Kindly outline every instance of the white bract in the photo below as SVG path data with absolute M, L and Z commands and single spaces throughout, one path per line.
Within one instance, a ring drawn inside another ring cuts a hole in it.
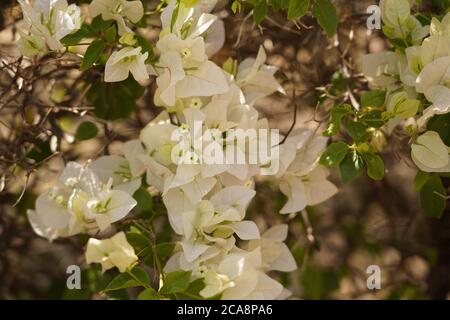
M 19 33 L 20 37 L 18 41 L 18 45 L 19 49 L 22 54 L 23 55 L 27 57 L 31 57 L 46 53 L 47 49 L 46 48 L 45 40 L 38 36 L 34 35 L 28 35 L 25 33 L 21 31 L 19 31 Z
M 25 23 L 31 34 L 31 36 L 21 35 L 21 47 L 25 49 L 22 53 L 26 55 L 32 55 L 45 52 L 41 46 L 44 41 L 49 50 L 60 50 L 64 46 L 59 42 L 63 37 L 80 28 L 81 23 L 80 16 L 80 10 L 75 4 L 69 5 L 66 0 L 36 0 L 33 7 L 27 0 L 19 0 L 24 17 Z M 30 51 L 30 47 L 35 50 Z
M 217 193 L 209 200 L 203 200 L 196 204 L 194 210 L 190 211 L 184 212 L 181 218 L 183 226 L 183 235 L 186 237 L 182 244 L 186 261 L 191 262 L 197 258 L 209 248 L 209 243 L 214 243 L 220 239 L 227 238 L 234 233 L 243 240 L 259 239 L 259 231 L 256 225 L 250 221 L 241 221 L 245 215 L 245 210 L 248 204 L 255 194 L 255 191 L 245 187 L 234 186 L 223 189 Z
M 261 252 L 259 248 L 249 252 L 241 250 L 228 254 L 217 266 L 217 267 L 206 272 L 205 281 L 205 288 L 200 293 L 203 297 L 208 298 L 221 294 L 221 299 L 228 300 L 242 300 L 255 299 L 274 300 L 283 292 L 283 288 L 281 284 L 266 275 L 261 269 L 262 261 Z
M 144 170 L 145 170 L 143 165 L 138 158 L 139 156 L 144 154 L 144 149 L 139 140 L 132 140 L 124 143 L 123 148 L 124 157 L 117 156 L 113 155 L 100 157 L 91 163 L 90 167 L 97 175 L 101 179 L 103 183 L 107 183 L 109 179 L 112 179 L 112 187 L 116 190 L 121 190 L 126 192 L 131 195 L 141 186 L 141 177 Z
M 412 144 L 411 149 L 412 149 L 411 154 L 413 160 L 420 169 L 425 172 L 450 172 L 450 148 L 444 144 L 439 134 L 433 131 L 428 131 L 419 137 L 416 142 Z
M 155 97 L 155 104 L 160 106 L 173 107 L 179 100 L 194 97 L 207 97 L 227 92 L 229 88 L 224 72 L 215 64 L 208 60 L 205 38 L 207 31 L 218 18 L 210 13 L 201 13 L 193 7 L 185 7 L 181 4 L 177 12 L 177 19 L 172 22 L 172 15 L 174 11 L 175 1 L 171 1 L 161 16 L 163 29 L 156 47 L 160 52 L 160 58 L 155 69 L 151 68 L 151 73 L 158 76 L 157 81 L 158 87 Z
M 145 62 L 148 56 L 148 52 L 141 54 L 141 47 L 134 48 L 132 47 L 125 47 L 120 50 L 113 53 L 109 58 L 106 63 L 105 68 L 105 82 L 117 82 L 122 81 L 127 79 L 130 72 L 136 80 L 139 81 L 150 79 L 145 65 Z
M 90 238 L 87 244 L 87 246 L 85 255 L 87 264 L 96 263 L 100 263 L 102 267 L 102 271 L 104 272 L 114 267 L 118 268 L 120 272 L 124 272 L 136 263 L 138 259 L 133 247 L 128 242 L 124 232 L 120 232 L 108 239 L 101 240 L 93 238 Z
M 277 225 L 264 232 L 259 240 L 251 240 L 248 244 L 248 250 L 251 251 L 259 247 L 261 248 L 262 256 L 262 267 L 268 271 L 275 270 L 285 272 L 291 272 L 297 270 L 297 265 L 293 256 L 289 249 L 284 242 L 286 240 L 288 233 L 288 225 Z
M 383 52 L 379 53 L 376 53 L 363 56 L 362 70 L 364 74 L 369 80 L 372 83 L 376 86 L 388 88 L 393 86 L 397 81 L 395 75 L 399 73 L 399 57 L 397 53 L 391 52 Z
M 126 23 L 126 18 L 133 23 L 137 23 L 144 15 L 144 10 L 142 2 L 139 0 L 132 1 L 122 0 L 93 0 L 90 5 L 89 8 L 91 15 L 94 17 L 101 15 L 103 20 L 115 20 L 117 23 L 119 35 L 129 32 L 133 31 L 128 27 Z
M 111 185 L 112 181 L 104 184 L 90 168 L 73 162 L 69 162 L 59 178 L 58 183 L 47 192 L 37 197 L 35 210 L 29 210 L 28 216 L 33 228 L 37 234 L 52 240 L 58 237 L 64 237 L 74 235 L 83 232 L 93 232 L 105 230 L 113 223 L 125 217 L 136 205 L 136 201 L 126 192 L 112 189 Z
M 283 89 L 275 78 L 274 75 L 277 70 L 277 67 L 269 66 L 264 64 L 267 58 L 266 54 L 262 46 L 259 49 L 256 59 L 250 58 L 246 59 L 239 65 L 236 76 L 236 82 L 241 88 L 245 95 L 246 100 L 248 104 L 253 105 L 254 102 L 259 99 L 272 94 L 277 91 L 285 93 Z
M 285 170 L 280 173 L 281 178 L 280 185 L 280 189 L 288 198 L 287 202 L 279 212 L 285 214 L 298 212 L 303 210 L 308 206 L 316 205 L 329 199 L 337 192 L 336 186 L 327 180 L 329 173 L 327 169 L 319 165 L 318 162 L 322 153 L 326 149 L 327 138 L 320 136 L 316 136 L 312 131 L 301 129 L 293 131 L 285 143 L 286 145 L 282 150 L 281 157 L 285 158 L 283 165 Z

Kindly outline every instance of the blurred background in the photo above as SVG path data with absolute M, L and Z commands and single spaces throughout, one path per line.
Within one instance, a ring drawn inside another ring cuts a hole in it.
M 53 244 L 34 234 L 26 218 L 26 210 L 34 207 L 36 196 L 49 188 L 68 160 L 85 161 L 103 154 L 119 154 L 122 141 L 138 137 L 140 129 L 160 111 L 153 103 L 154 84 L 152 79 L 142 87 L 129 86 L 132 99 L 116 101 L 114 96 L 109 97 L 109 110 L 97 110 L 95 98 L 85 83 L 97 83 L 101 73 L 93 71 L 82 77 L 77 69 L 80 58 L 76 52 L 62 59 L 52 57 L 24 64 L 16 47 L 17 30 L 21 28 L 21 10 L 15 0 L 1 0 L 0 24 L 0 299 L 100 299 L 105 297 L 97 293 L 109 276 L 100 277 L 99 270 L 85 266 L 83 246 L 87 240 L 85 236 L 54 240 Z M 246 214 L 264 228 L 279 223 L 289 223 L 290 229 L 288 241 L 299 266 L 298 271 L 278 276 L 297 299 L 450 299 L 450 212 L 446 212 L 440 220 L 425 217 L 420 208 L 418 196 L 413 189 L 413 181 L 416 171 L 409 157 L 408 140 L 401 132 L 395 131 L 387 137 L 388 144 L 383 152 L 387 173 L 383 181 L 376 182 L 364 177 L 348 185 L 342 185 L 338 172 L 332 171 L 332 179 L 339 188 L 339 193 L 324 204 L 308 209 L 308 220 L 298 216 L 281 216 L 278 212 L 285 200 L 274 181 L 268 179 L 257 181 L 257 194 Z M 337 36 L 329 40 L 312 17 L 304 16 L 297 25 L 286 20 L 285 13 L 272 11 L 260 26 L 255 26 L 246 9 L 236 15 L 232 14 L 226 1 L 219 3 L 215 12 L 225 20 L 227 39 L 224 48 L 213 58 L 220 66 L 230 56 L 240 61 L 249 56 L 255 56 L 261 44 L 268 54 L 268 63 L 279 67 L 277 77 L 287 92 L 286 96 L 274 95 L 257 102 L 256 106 L 262 117 L 267 117 L 272 127 L 287 133 L 295 120 L 295 126 L 321 130 L 327 123 L 327 111 L 334 103 L 345 102 L 367 89 L 367 84 L 359 71 L 363 54 L 385 50 L 389 47 L 380 30 L 368 31 L 366 8 L 376 1 L 335 1 L 340 19 Z M 175 241 L 160 201 L 154 196 L 152 210 L 133 214 L 151 218 L 156 240 L 160 242 Z M 66 267 L 72 264 L 83 266 L 83 290 L 66 290 Z M 76 126 L 87 119 L 95 122 L 99 131 L 96 138 L 87 140 L 76 139 Z M 382 278 L 381 290 L 368 290 L 366 286 L 368 265 L 380 265 Z M 159 28 L 158 16 L 150 17 L 148 25 L 140 30 L 152 43 L 157 39 Z M 438 12 L 434 1 L 424 1 L 423 6 L 430 12 Z M 26 80 L 20 87 L 15 84 L 18 74 Z M 142 1 L 152 9 L 158 1 Z M 102 119 L 98 112 L 109 115 Z

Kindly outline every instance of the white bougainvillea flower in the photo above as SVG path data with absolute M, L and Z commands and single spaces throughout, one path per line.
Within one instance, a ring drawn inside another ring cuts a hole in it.
M 120 35 L 133 31 L 127 26 L 125 19 L 127 19 L 133 23 L 137 23 L 144 15 L 144 10 L 142 2 L 139 0 L 134 1 L 118 0 L 93 0 L 89 7 L 90 13 L 93 17 L 101 15 L 103 20 L 115 20 L 117 23 L 119 36 Z
M 410 24 L 412 25 L 411 38 L 413 44 L 416 45 L 420 44 L 424 38 L 426 38 L 430 33 L 430 26 L 428 25 L 423 26 L 419 20 L 413 16 L 411 16 L 410 20 L 411 20 Z
M 287 237 L 288 229 L 288 225 L 277 225 L 265 231 L 259 240 L 251 240 L 248 244 L 248 250 L 251 251 L 259 247 L 261 248 L 262 262 L 262 266 L 266 271 L 275 270 L 285 272 L 291 272 L 297 270 L 297 265 L 293 256 L 289 249 L 284 242 Z
M 178 11 L 177 19 L 173 25 L 171 30 L 173 10 L 174 10 L 176 1 L 169 1 L 169 3 L 161 15 L 161 19 L 163 30 L 162 35 L 166 34 L 170 32 L 186 38 L 194 38 L 201 35 L 203 37 L 205 44 L 205 52 L 210 58 L 222 48 L 225 41 L 225 29 L 223 21 L 216 16 L 208 13 L 213 10 L 217 2 L 216 0 L 200 0 L 193 6 L 186 7 L 182 2 L 180 5 Z
M 193 6 L 188 6 L 183 3 L 180 3 L 177 10 L 177 17 L 175 21 L 172 21 L 175 5 L 177 1 L 171 0 L 161 15 L 162 35 L 172 33 L 184 38 L 194 38 L 203 34 L 218 18 L 218 17 L 209 13 L 214 7 L 217 1 L 200 1 Z
M 228 300 L 255 299 L 275 299 L 283 292 L 283 288 L 281 284 L 267 276 L 260 270 L 261 264 L 261 256 L 260 247 L 250 252 L 242 250 L 228 254 L 218 265 L 216 270 L 207 275 L 208 279 L 205 279 L 206 287 L 199 293 L 206 298 L 215 296 L 221 293 L 221 299 Z
M 225 26 L 223 20 L 219 19 L 213 23 L 203 35 L 205 42 L 205 48 L 206 54 L 210 57 L 214 56 L 223 46 L 225 42 Z
M 63 47 L 60 41 L 63 37 L 80 28 L 81 24 L 80 15 L 80 9 L 75 5 L 68 5 L 67 0 L 36 0 L 33 7 L 27 0 L 19 0 L 23 13 L 24 18 L 26 25 L 34 36 L 43 38 L 50 50 L 61 50 Z
M 286 141 L 287 146 L 294 146 L 296 151 L 294 158 L 291 151 L 287 151 L 286 159 L 291 159 L 290 163 L 286 162 L 282 162 L 282 169 L 279 174 L 281 177 L 280 186 L 280 190 L 288 197 L 288 201 L 280 212 L 284 214 L 297 212 L 303 210 L 306 206 L 318 204 L 327 200 L 337 192 L 336 186 L 327 180 L 329 173 L 328 169 L 323 167 L 318 164 L 321 154 L 325 150 L 328 138 L 315 135 L 313 131 L 302 129 L 298 129 L 293 131 Z M 284 159 L 283 152 L 280 157 Z M 284 152 L 285 148 L 280 150 Z
M 86 206 L 88 210 L 85 214 L 87 221 L 94 220 L 100 231 L 104 231 L 113 223 L 122 219 L 135 207 L 137 203 L 127 192 L 119 190 L 111 190 L 109 184 L 105 189 L 98 193 L 87 201 Z
M 181 242 L 186 260 L 192 262 L 208 249 L 210 245 L 221 239 L 227 238 L 235 233 L 240 239 L 245 240 L 259 239 L 259 231 L 255 223 L 251 221 L 241 221 L 241 216 L 233 214 L 235 208 L 231 207 L 227 208 L 222 207 L 217 211 L 212 202 L 207 200 L 202 200 L 197 204 L 195 209 L 184 213 L 182 217 L 183 221 L 183 232 L 185 239 Z
M 144 148 L 139 140 L 131 140 L 123 144 L 123 152 L 125 158 L 113 155 L 109 156 L 103 156 L 93 161 L 90 167 L 105 184 L 107 183 L 109 179 L 112 179 L 112 185 L 115 190 L 121 190 L 126 192 L 131 195 L 141 186 L 141 178 L 142 174 L 145 169 L 138 157 L 145 154 Z
M 442 20 L 443 21 L 439 21 L 437 18 L 433 17 L 430 24 L 430 34 L 431 36 L 438 35 L 443 35 L 450 36 L 450 13 L 447 13 Z
M 438 85 L 447 86 L 450 79 L 450 56 L 442 57 L 437 59 L 425 66 L 417 78 L 415 87 L 417 92 L 425 94 L 427 96 L 429 89 Z
M 280 211 L 280 213 L 285 214 L 297 212 L 303 210 L 308 206 L 314 206 L 327 200 L 336 194 L 338 190 L 335 185 L 328 180 L 329 171 L 325 167 L 318 166 L 306 176 L 301 177 L 299 176 L 288 174 L 284 176 L 280 182 L 280 189 L 288 198 L 287 202 Z
M 383 30 L 388 37 L 398 39 L 407 39 L 409 36 L 414 44 L 420 43 L 422 39 L 429 34 L 429 26 L 423 26 L 411 13 L 411 6 L 409 0 L 381 0 L 380 5 L 382 17 L 384 23 Z
M 110 224 L 124 218 L 137 203 L 129 194 L 123 191 L 111 189 L 112 178 L 108 184 L 103 184 L 94 172 L 86 166 L 73 162 L 69 162 L 59 178 L 57 184 L 47 192 L 37 198 L 35 211 L 29 211 L 30 222 L 36 233 L 52 240 L 57 237 L 71 236 L 83 232 L 95 232 L 99 230 L 105 230 Z
M 42 55 L 46 53 L 47 53 L 45 42 L 41 37 L 33 35 L 28 35 L 20 31 L 19 30 L 20 37 L 18 41 L 18 46 L 21 53 L 23 55 L 27 57 L 32 57 L 38 55 Z
M 450 113 L 450 88 L 440 85 L 427 89 L 427 93 L 426 98 L 433 104 L 427 108 L 423 111 L 423 115 L 417 121 L 418 125 L 422 127 L 426 124 L 429 119 L 436 115 L 440 115 Z
M 409 47 L 405 49 L 406 58 L 399 58 L 400 67 L 399 72 L 400 70 L 400 78 L 403 83 L 408 86 L 413 87 L 415 86 L 417 78 L 424 66 L 421 57 L 422 46 L 412 46 L 414 47 Z
M 171 106 L 175 105 L 177 99 L 193 97 L 199 97 L 212 96 L 218 94 L 222 94 L 228 91 L 229 87 L 223 71 L 211 61 L 206 61 L 192 69 L 185 69 L 183 63 L 183 55 L 175 51 L 170 51 L 162 53 L 158 65 L 157 74 L 159 74 L 157 79 L 158 89 L 155 100 L 159 99 L 164 105 Z M 189 57 L 192 52 L 186 51 L 183 54 Z
M 315 134 L 314 131 L 306 129 L 296 129 L 291 132 L 285 143 L 287 148 L 282 148 L 282 152 L 287 151 L 288 155 L 282 154 L 281 158 L 287 158 L 284 160 L 290 160 L 290 162 L 285 161 L 284 166 L 287 166 L 285 171 L 280 171 L 279 176 L 283 175 L 286 171 L 288 172 L 294 173 L 299 176 L 306 175 L 318 166 L 319 159 L 322 153 L 326 149 L 328 138 Z M 292 151 L 294 151 L 294 156 L 292 156 Z
M 114 267 L 118 268 L 120 272 L 124 272 L 135 264 L 138 260 L 133 247 L 128 242 L 124 232 L 120 232 L 108 239 L 100 240 L 94 238 L 90 238 L 87 244 L 87 246 L 85 255 L 87 264 L 96 263 L 100 263 L 102 266 L 102 273 Z
M 364 56 L 362 64 L 362 70 L 364 74 L 369 80 L 373 85 L 385 88 L 392 86 L 397 82 L 395 75 L 399 74 L 399 57 L 397 53 L 391 52 L 382 52 L 378 53 L 370 54 Z
M 447 35 L 435 35 L 429 37 L 423 41 L 421 52 L 421 61 L 425 66 L 439 58 L 446 57 L 450 55 L 450 37 Z
M 33 230 L 38 236 L 42 237 L 47 238 L 50 242 L 57 238 L 62 237 L 66 237 L 71 236 L 67 229 L 59 229 L 50 227 L 44 224 L 41 217 L 37 214 L 35 210 L 27 210 L 27 216 L 28 220 Z
M 174 230 L 179 234 L 183 233 L 182 215 L 183 213 L 194 209 L 196 203 L 200 201 L 206 194 L 212 190 L 217 181 L 215 178 L 206 178 L 196 177 L 190 182 L 180 187 L 171 188 L 163 194 L 163 201 L 167 209 L 170 223 Z
M 274 76 L 275 72 L 278 70 L 276 67 L 270 66 L 264 64 L 267 58 L 266 54 L 262 46 L 260 46 L 256 59 L 250 58 L 245 59 L 239 66 L 236 77 L 236 82 L 241 88 L 246 98 L 248 104 L 252 105 L 256 100 L 272 94 L 277 91 L 285 93 L 283 89 Z
M 393 26 L 400 27 L 406 23 L 411 14 L 410 4 L 409 0 L 381 0 L 380 5 L 382 16 L 383 22 L 389 26 Z
M 445 145 L 438 133 L 433 131 L 427 131 L 427 132 L 418 137 L 416 142 L 412 144 L 411 149 L 412 149 L 411 154 L 413 160 L 420 170 L 427 172 L 450 172 L 450 162 L 449 147 Z
M 288 298 L 292 293 L 288 290 L 287 290 L 277 281 L 268 276 L 265 272 L 259 271 L 258 273 L 257 286 L 249 295 L 244 298 L 250 300 L 277 300 L 284 299 Z M 227 295 L 224 296 L 227 297 Z M 232 299 L 232 297 L 229 298 Z
M 177 52 L 181 56 L 183 68 L 188 69 L 197 68 L 203 63 L 208 60 L 208 58 L 205 52 L 205 46 L 204 41 L 202 37 L 189 38 L 183 39 L 174 34 L 168 34 L 160 39 L 157 43 L 157 47 L 162 53 L 169 52 Z
M 145 64 L 149 52 L 141 53 L 141 47 L 134 48 L 132 47 L 126 47 L 122 49 L 113 53 L 109 58 L 106 63 L 105 68 L 105 82 L 117 82 L 122 81 L 127 79 L 130 73 L 132 74 L 136 81 L 140 81 L 150 79 Z
M 387 100 L 387 108 L 386 106 L 387 111 L 392 113 L 396 118 L 401 119 L 407 119 L 413 117 L 417 114 L 420 105 L 420 101 L 415 99 L 409 99 L 408 93 L 404 91 L 400 91 L 393 94 L 391 94 Z

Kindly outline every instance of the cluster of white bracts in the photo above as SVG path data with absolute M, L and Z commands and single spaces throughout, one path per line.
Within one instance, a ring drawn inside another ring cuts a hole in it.
M 66 0 L 38 0 L 34 1 L 34 6 L 31 5 L 28 0 L 19 0 L 23 13 L 25 24 L 29 33 L 19 31 L 20 34 L 19 47 L 25 56 L 32 56 L 45 53 L 51 50 L 59 50 L 63 48 L 60 41 L 63 37 L 80 28 L 81 24 L 79 7 L 73 4 L 69 6 Z
M 445 145 L 438 133 L 431 131 L 426 131 L 426 125 L 429 119 L 436 115 L 442 115 L 450 112 L 450 13 L 446 14 L 441 21 L 433 17 L 430 26 L 422 26 L 411 14 L 410 2 L 406 0 L 381 0 L 381 7 L 384 26 L 383 30 L 388 37 L 400 40 L 411 39 L 413 46 L 407 47 L 403 52 L 398 50 L 367 55 L 364 59 L 363 66 L 363 71 L 373 85 L 388 89 L 387 110 L 396 117 L 387 124 L 390 128 L 399 124 L 401 120 L 406 120 L 406 125 L 413 135 L 420 134 L 414 141 L 412 145 L 412 159 L 420 170 L 427 172 L 450 172 L 450 163 L 449 146 Z M 420 108 L 424 103 L 425 109 L 421 113 Z M 425 99 L 421 100 L 422 94 Z
M 149 74 L 156 76 L 157 87 L 154 103 L 166 109 L 142 130 L 140 139 L 127 142 L 124 146 L 124 157 L 112 156 L 102 157 L 86 167 L 71 162 L 62 174 L 59 185 L 37 199 L 36 211 L 29 211 L 29 217 L 37 233 L 50 239 L 91 231 L 103 230 L 112 223 L 121 219 L 134 207 L 135 203 L 131 196 L 140 187 L 142 174 L 146 174 L 147 183 L 159 190 L 167 210 L 170 223 L 174 230 L 181 238 L 177 250 L 165 267 L 165 272 L 180 270 L 192 270 L 192 280 L 203 278 L 206 287 L 199 293 L 206 298 L 220 295 L 224 299 L 274 299 L 287 297 L 288 293 L 281 284 L 266 274 L 273 270 L 287 272 L 295 270 L 297 266 L 288 248 L 283 242 L 287 237 L 288 227 L 284 225 L 274 226 L 261 234 L 256 224 L 245 219 L 246 209 L 256 193 L 254 189 L 254 177 L 264 171 L 275 160 L 280 166 L 271 174 L 280 181 L 280 189 L 289 198 L 281 213 L 295 213 L 326 200 L 336 193 L 336 187 L 327 180 L 328 171 L 317 163 L 326 145 L 326 139 L 307 129 L 295 129 L 279 148 L 279 153 L 268 152 L 267 158 L 254 163 L 206 163 L 198 160 L 204 150 L 212 146 L 220 146 L 221 151 L 236 146 L 236 136 L 231 134 L 231 130 L 254 130 L 257 134 L 249 138 L 258 141 L 264 139 L 262 132 L 269 132 L 268 120 L 259 118 L 253 104 L 259 99 L 282 89 L 274 76 L 277 69 L 265 64 L 266 54 L 261 47 L 255 60 L 249 57 L 240 63 L 230 60 L 221 68 L 208 59 L 223 46 L 225 36 L 223 22 L 211 13 L 216 1 L 200 1 L 193 7 L 179 6 L 177 18 L 173 18 L 175 2 L 171 0 L 161 16 L 162 29 L 157 46 L 160 60 L 153 66 L 144 65 L 147 57 L 139 47 L 127 46 L 113 53 L 106 64 L 105 81 L 120 81 L 126 79 L 130 73 L 138 80 L 148 79 Z M 87 262 L 100 262 L 105 270 L 115 266 L 123 271 L 138 260 L 124 235 L 120 233 L 110 239 L 88 241 Z M 132 21 L 138 20 L 139 3 L 120 0 L 121 8 L 128 8 L 119 12 L 102 0 L 95 0 L 91 5 L 91 13 L 102 14 L 104 19 L 116 19 L 121 33 L 130 32 L 122 17 Z M 248 161 L 254 151 L 245 148 L 240 150 Z M 213 132 L 212 137 L 196 136 L 197 128 L 202 132 Z M 193 161 L 188 163 L 174 161 L 174 155 Z M 278 143 L 284 137 L 270 133 Z M 239 248 L 236 244 L 237 239 L 245 241 Z M 270 149 L 279 147 L 277 143 L 266 146 Z

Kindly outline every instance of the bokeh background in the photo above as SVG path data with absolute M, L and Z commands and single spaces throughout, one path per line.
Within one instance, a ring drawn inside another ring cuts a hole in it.
M 145 84 L 133 112 L 123 120 L 104 122 L 94 116 L 87 94 L 77 82 L 95 80 L 95 71 L 82 80 L 76 67 L 81 59 L 75 54 L 60 60 L 56 57 L 17 68 L 20 56 L 15 44 L 22 22 L 20 8 L 15 0 L 1 0 L 0 6 L 0 299 L 101 299 L 106 297 L 98 293 L 110 275 L 101 277 L 97 268 L 87 269 L 84 259 L 85 236 L 57 240 L 52 243 L 35 235 L 26 219 L 26 210 L 34 207 L 35 196 L 48 189 L 68 160 L 85 161 L 103 154 L 119 154 L 122 141 L 138 137 L 140 129 L 160 111 L 152 102 L 155 85 L 152 80 Z M 446 212 L 440 220 L 425 217 L 420 208 L 417 194 L 413 191 L 413 181 L 416 171 L 409 157 L 407 138 L 401 131 L 394 131 L 387 139 L 389 143 L 383 152 L 387 173 L 383 181 L 376 182 L 364 177 L 348 185 L 343 185 L 337 172 L 332 171 L 332 179 L 339 188 L 339 193 L 327 202 L 309 210 L 307 220 L 299 216 L 281 216 L 278 212 L 285 200 L 274 180 L 266 179 L 257 182 L 257 194 L 248 211 L 248 216 L 264 228 L 279 223 L 288 223 L 290 227 L 288 243 L 298 263 L 298 271 L 279 277 L 297 299 L 450 299 L 450 212 Z M 329 40 L 310 16 L 303 17 L 297 25 L 286 20 L 285 13 L 271 12 L 261 26 L 255 26 L 247 10 L 233 16 L 225 0 L 218 5 L 217 12 L 225 21 L 227 36 L 226 46 L 213 58 L 220 65 L 230 56 L 239 60 L 255 55 L 262 44 L 268 55 L 268 63 L 279 67 L 278 77 L 287 92 L 286 96 L 274 95 L 257 102 L 257 108 L 263 116 L 268 118 L 272 127 L 287 133 L 295 120 L 295 126 L 322 130 L 327 121 L 327 110 L 336 102 L 343 102 L 367 89 L 367 84 L 360 72 L 361 57 L 368 52 L 377 52 L 390 48 L 380 30 L 369 31 L 366 26 L 366 8 L 375 1 L 334 1 L 338 9 L 340 20 L 337 36 Z M 152 218 L 156 241 L 175 241 L 158 197 L 154 197 L 152 211 L 144 213 Z M 97 123 L 100 131 L 98 138 L 80 142 L 73 138 L 74 132 L 82 119 L 91 119 Z M 71 263 L 84 267 L 82 290 L 65 290 L 66 269 Z M 382 274 L 381 290 L 369 291 L 366 286 L 366 267 L 379 264 Z M 154 41 L 158 36 L 159 24 L 156 15 L 141 32 Z M 18 73 L 30 80 L 24 91 L 12 85 Z M 435 13 L 437 9 L 431 1 L 424 1 L 424 9 Z M 151 7 L 157 1 L 143 1 Z

